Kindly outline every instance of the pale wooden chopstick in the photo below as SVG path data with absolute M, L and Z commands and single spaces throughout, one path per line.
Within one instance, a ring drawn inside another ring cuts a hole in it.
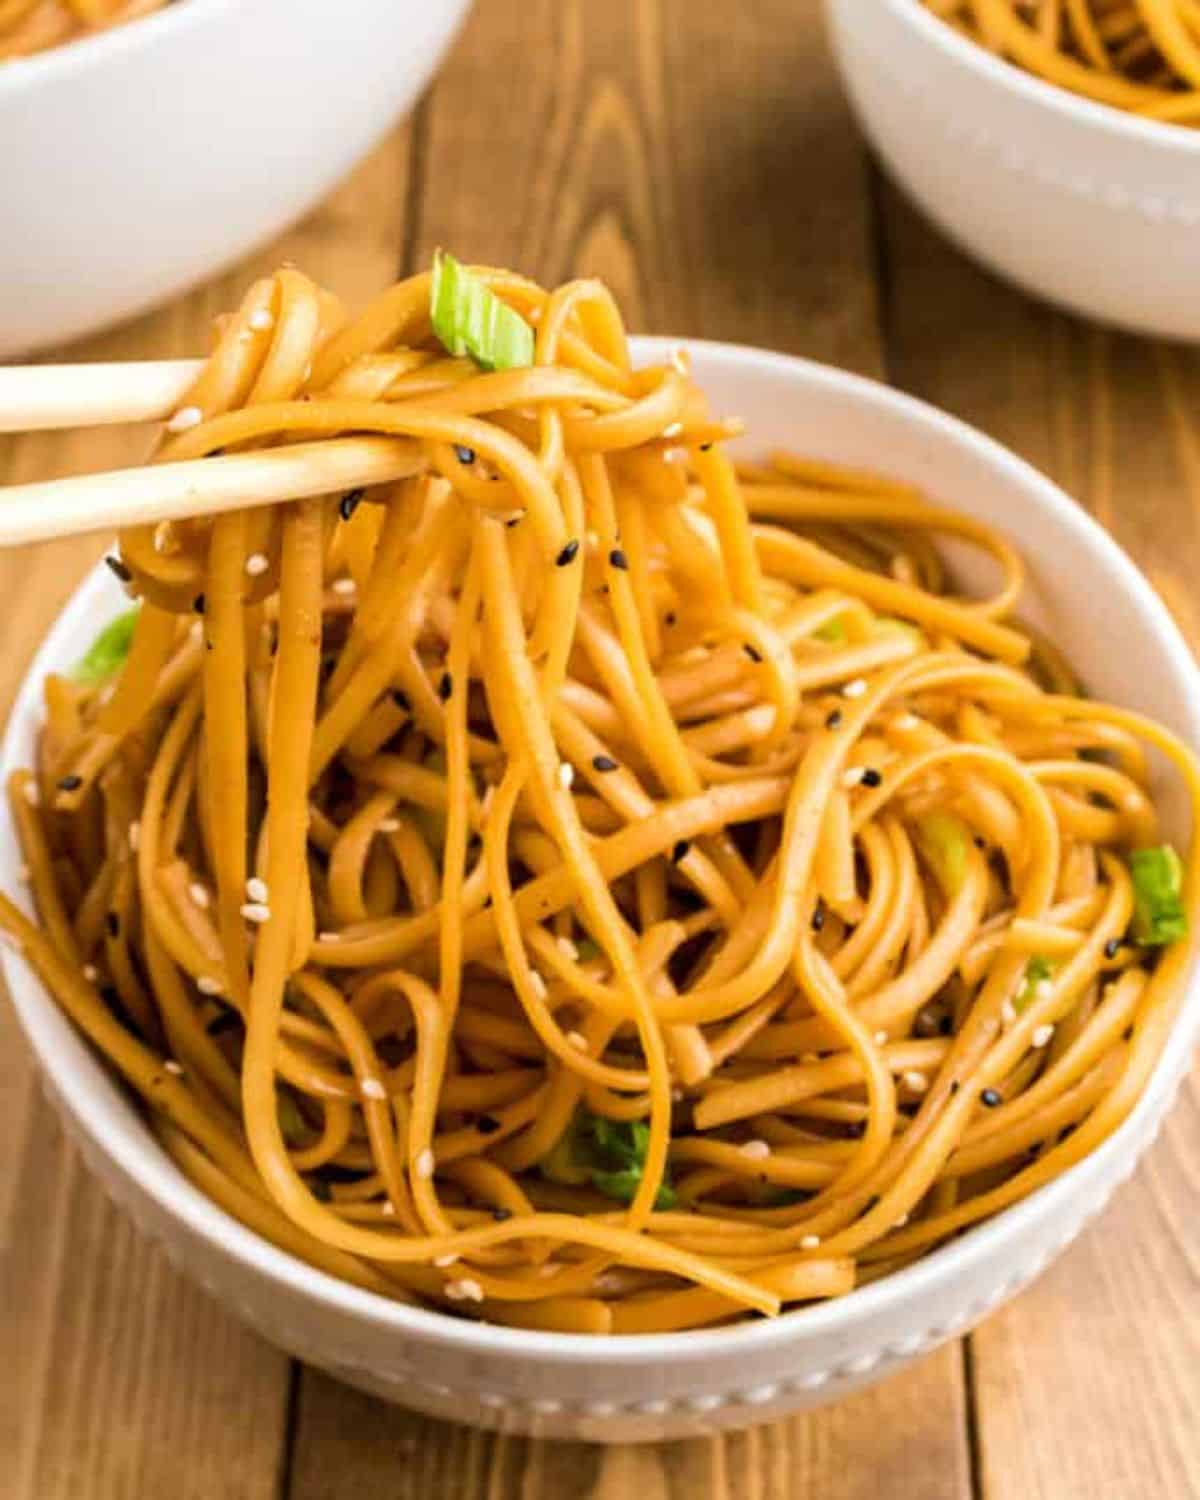
M 0 547 L 45 540 L 68 534 L 115 530 L 126 526 L 182 519 L 390 482 L 420 471 L 427 463 L 419 445 L 405 438 L 355 437 L 145 467 L 0 488 Z
M 200 359 L 117 363 L 0 367 L 0 432 L 15 432 L 165 420 L 173 414 L 204 364 Z

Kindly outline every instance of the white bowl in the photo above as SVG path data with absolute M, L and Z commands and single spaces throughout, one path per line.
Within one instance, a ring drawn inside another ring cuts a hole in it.
M 1101 1207 L 1157 1132 L 1186 1067 L 1200 1021 L 1200 988 L 1190 982 L 1186 1004 L 1146 1093 L 1124 1126 L 1087 1160 L 1035 1195 L 903 1272 L 829 1304 L 719 1330 L 608 1339 L 508 1330 L 394 1304 L 309 1268 L 242 1228 L 188 1183 L 156 1144 L 139 1114 L 19 958 L 4 950 L 3 970 L 48 1088 L 96 1175 L 181 1267 L 271 1341 L 361 1387 L 439 1416 L 523 1433 L 602 1440 L 658 1439 L 764 1420 L 820 1403 L 879 1378 L 968 1327 L 1031 1281 Z M 1095 691 L 1154 714 L 1194 743 L 1200 740 L 1200 675 L 1161 601 L 1112 540 L 1050 482 L 993 442 L 953 419 L 883 386 L 817 364 L 734 346 L 691 342 L 697 376 L 718 409 L 747 418 L 755 449 L 781 445 L 852 464 L 878 466 L 925 486 L 936 497 L 1006 529 L 1033 565 L 1029 609 L 1058 639 Z M 100 569 L 83 585 L 48 637 L 21 690 L 0 755 L 3 774 L 31 760 L 43 675 L 74 661 L 121 598 L 107 570 Z M 6 810 L 0 821 L 0 886 L 15 891 L 20 857 Z M 668 340 L 636 340 L 639 358 L 667 357 Z M 1185 819 L 1168 809 L 1169 832 L 1186 840 Z
M 1200 131 L 1141 119 L 1069 93 L 997 58 L 941 22 L 917 0 L 825 0 L 831 36 L 849 96 L 865 132 L 893 175 L 946 233 L 980 261 L 1038 295 L 1095 318 L 1159 336 L 1200 339 L 1200 290 L 1195 271 L 1200 248 Z
M 151 17 L 0 67 L 0 192 L 4 230 L 0 238 L 0 358 L 87 333 L 174 295 L 278 233 L 324 195 L 390 126 L 429 80 L 470 0 L 182 0 Z

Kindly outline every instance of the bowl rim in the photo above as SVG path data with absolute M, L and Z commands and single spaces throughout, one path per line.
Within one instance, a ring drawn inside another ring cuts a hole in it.
M 966 67 L 997 86 L 1023 97 L 1029 104 L 1048 108 L 1078 123 L 1099 128 L 1149 146 L 1168 146 L 1189 155 L 1200 155 L 1200 128 L 1145 118 L 1100 101 L 1088 99 L 989 52 L 983 46 L 958 33 L 917 0 L 877 0 L 902 23 L 910 26 L 922 39 L 952 61 Z
M 54 79 L 66 79 L 151 44 L 157 38 L 201 24 L 210 17 L 229 12 L 246 0 L 175 0 L 155 11 L 28 55 L 0 62 L 0 100 Z
M 280 1284 L 288 1293 L 387 1331 L 489 1358 L 546 1359 L 564 1365 L 619 1366 L 630 1360 L 670 1358 L 684 1364 L 762 1354 L 833 1335 L 936 1293 L 945 1273 L 964 1278 L 993 1254 L 1018 1247 L 1028 1227 L 1052 1220 L 1069 1200 L 1093 1201 L 1126 1173 L 1115 1165 L 1133 1166 L 1170 1107 L 1200 1029 L 1200 972 L 1194 953 L 1167 1042 L 1140 1098 L 1118 1128 L 1091 1153 L 1061 1176 L 905 1268 L 838 1298 L 762 1320 L 660 1334 L 590 1335 L 520 1329 L 458 1319 L 436 1310 L 395 1302 L 310 1266 L 242 1225 L 189 1182 L 143 1126 L 138 1136 L 110 1138 L 98 1116 L 107 1108 L 94 1087 L 61 1090 L 62 1075 L 45 1064 L 54 1029 L 66 1026 L 81 1046 L 81 1065 L 111 1088 L 98 1057 L 63 1014 L 19 955 L 0 948 L 0 967 L 39 1068 L 44 1067 L 54 1093 L 82 1131 L 159 1210 L 248 1272 Z M 760 372 L 824 385 L 861 403 L 867 413 L 887 408 L 924 428 L 931 440 L 964 446 L 1022 486 L 1094 551 L 1099 550 L 1159 639 L 1167 662 L 1188 690 L 1180 697 L 1193 743 L 1200 743 L 1200 670 L 1166 606 L 1119 544 L 1054 482 L 1000 443 L 931 404 L 872 379 L 801 357 L 740 345 L 686 337 L 651 336 L 632 339 L 634 357 L 667 359 L 680 345 L 733 371 Z M 21 683 L 0 743 L 0 774 L 5 778 L 20 763 L 13 727 L 37 713 L 41 680 L 61 656 L 60 640 L 92 613 L 101 564 L 78 586 L 44 637 Z M 957 1329 L 938 1318 L 932 1304 L 929 1337 L 948 1336 Z

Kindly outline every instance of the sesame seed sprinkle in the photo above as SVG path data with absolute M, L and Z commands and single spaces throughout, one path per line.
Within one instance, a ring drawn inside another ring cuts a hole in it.
M 865 695 L 869 686 L 864 678 L 856 678 L 845 684 L 842 690 L 843 696 L 848 699 L 855 699 Z
M 250 901 L 260 903 L 267 903 L 269 899 L 269 889 L 266 882 L 259 877 L 253 876 L 246 881 L 246 894 Z
M 421 1180 L 430 1180 L 434 1176 L 435 1162 L 434 1153 L 426 1147 L 417 1157 L 414 1164 L 416 1176 Z
M 670 439 L 681 435 L 684 429 L 682 421 L 675 421 L 667 426 L 663 431 L 663 437 Z
M 366 1077 L 361 1081 L 360 1090 L 364 1097 L 375 1100 L 387 1100 L 387 1092 L 382 1082 L 374 1077 Z
M 1042 1048 L 1049 1044 L 1054 1034 L 1055 1028 L 1052 1024 L 1047 1023 L 1036 1028 L 1032 1034 L 1031 1041 L 1034 1048 Z
M 223 987 L 219 981 L 209 975 L 200 975 L 196 982 L 199 993 L 209 996 L 220 996 L 223 992 Z
M 907 732 L 916 729 L 919 724 L 918 718 L 910 712 L 904 712 L 896 717 L 893 722 L 893 728 L 900 732 Z
M 929 1086 L 929 1080 L 925 1074 L 917 1070 L 907 1070 L 901 1076 L 901 1081 L 910 1091 L 918 1094 L 926 1092 Z
M 343 577 L 333 581 L 330 588 L 334 594 L 340 597 L 353 597 L 357 592 L 357 583 L 353 577 Z
M 848 768 L 842 775 L 842 784 L 844 788 L 851 789 L 861 784 L 865 774 L 865 768 L 859 766 Z
M 396 1213 L 396 1209 L 394 1204 L 390 1199 L 384 1201 L 381 1206 L 381 1212 L 384 1216 L 393 1217 Z
M 546 982 L 542 975 L 536 970 L 530 970 L 530 986 L 537 998 L 545 1000 L 547 993 L 547 989 Z
M 1053 993 L 1054 987 L 1052 982 L 1048 979 L 1043 979 L 1036 983 L 1033 990 L 1034 998 L 1038 1000 L 1043 1000 L 1049 998 Z
M 580 1052 L 589 1052 L 589 1047 L 586 1037 L 581 1033 L 577 1031 L 571 1031 L 566 1034 L 566 1039 L 569 1045 Z
M 767 1141 L 760 1139 L 754 1139 L 742 1144 L 739 1148 L 740 1154 L 747 1159 L 759 1161 L 769 1158 L 771 1154 L 771 1147 Z
M 573 783 L 575 774 L 573 766 L 568 762 L 563 761 L 558 768 L 558 780 L 561 787 L 565 790 L 569 790 Z
M 187 431 L 201 424 L 203 420 L 203 414 L 200 408 L 194 405 L 180 408 L 172 416 L 166 424 L 168 432 L 175 434 Z
M 598 754 L 593 757 L 592 763 L 593 769 L 600 773 L 608 773 L 618 770 L 618 762 L 613 758 L 604 754 Z
M 448 1283 L 445 1288 L 446 1296 L 452 1300 L 468 1300 L 476 1302 L 483 1302 L 484 1294 L 482 1288 L 477 1281 L 469 1278 L 464 1278 L 460 1280 Z
M 98 981 L 99 977 L 99 971 L 95 965 L 89 963 L 84 965 L 82 970 L 82 974 L 85 980 L 90 983 L 94 983 Z
M 341 935 L 339 932 L 326 930 L 318 933 L 317 937 L 319 942 L 334 943 L 341 941 Z
M 202 909 L 207 909 L 210 904 L 210 896 L 206 887 L 199 882 L 192 882 L 188 888 L 189 897 L 196 906 Z
M 459 1260 L 459 1256 L 452 1253 L 436 1257 L 433 1262 L 434 1266 L 440 1269 L 447 1268 L 456 1264 Z
M 164 1063 L 164 1070 L 175 1076 L 183 1076 L 184 1070 L 182 1066 L 175 1060 L 166 1060 Z
M 274 317 L 270 310 L 265 308 L 259 308 L 248 318 L 248 326 L 256 331 L 266 331 L 274 326 Z
M 880 1030 L 875 1032 L 874 1037 L 875 1044 L 882 1046 L 888 1044 L 889 1036 L 887 1030 Z
M 801 1250 L 810 1251 L 819 1248 L 821 1241 L 819 1236 L 815 1234 L 806 1234 L 801 1238 L 800 1245 Z
M 245 563 L 245 572 L 252 577 L 261 576 L 269 569 L 269 561 L 265 554 L 255 553 L 249 556 Z
M 257 924 L 263 924 L 270 920 L 271 914 L 269 907 L 265 903 L 255 902 L 246 902 L 240 908 L 240 913 L 246 920 Z
M 399 831 L 401 827 L 400 820 L 396 817 L 386 817 L 378 823 L 378 831 L 382 833 L 391 833 Z

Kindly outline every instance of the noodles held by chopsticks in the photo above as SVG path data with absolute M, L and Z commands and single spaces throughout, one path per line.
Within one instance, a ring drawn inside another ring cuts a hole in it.
M 1065 663 L 1013 620 L 1024 568 L 1000 536 L 900 484 L 783 454 L 739 469 L 722 449 L 738 425 L 711 414 L 681 352 L 663 367 L 632 369 L 617 307 L 597 282 L 546 290 L 505 271 L 468 272 L 444 262 L 445 311 L 427 273 L 398 284 L 355 319 L 295 269 L 252 287 L 163 438 L 162 461 L 348 433 L 389 433 L 417 444 L 416 473 L 388 487 L 125 532 L 111 564 L 141 610 L 105 630 L 75 677 L 50 677 L 37 766 L 8 787 L 40 922 L 0 897 L 0 921 L 69 1015 L 146 1101 L 159 1139 L 183 1172 L 230 1213 L 293 1254 L 367 1289 L 521 1326 L 602 1334 L 687 1328 L 846 1293 L 1022 1197 L 1083 1157 L 1125 1118 L 1155 1064 L 1177 1003 L 1198 884 L 1161 845 L 1144 747 L 1162 752 L 1200 799 L 1193 755 L 1157 724 L 1080 696 Z M 984 602 L 958 597 L 933 542 L 941 535 L 982 548 L 997 564 L 1000 587 Z
M 985 47 L 1034 74 L 1082 96 L 1153 119 L 1187 125 L 1200 124 L 1200 3 L 1196 0 L 922 0 L 932 12 Z

